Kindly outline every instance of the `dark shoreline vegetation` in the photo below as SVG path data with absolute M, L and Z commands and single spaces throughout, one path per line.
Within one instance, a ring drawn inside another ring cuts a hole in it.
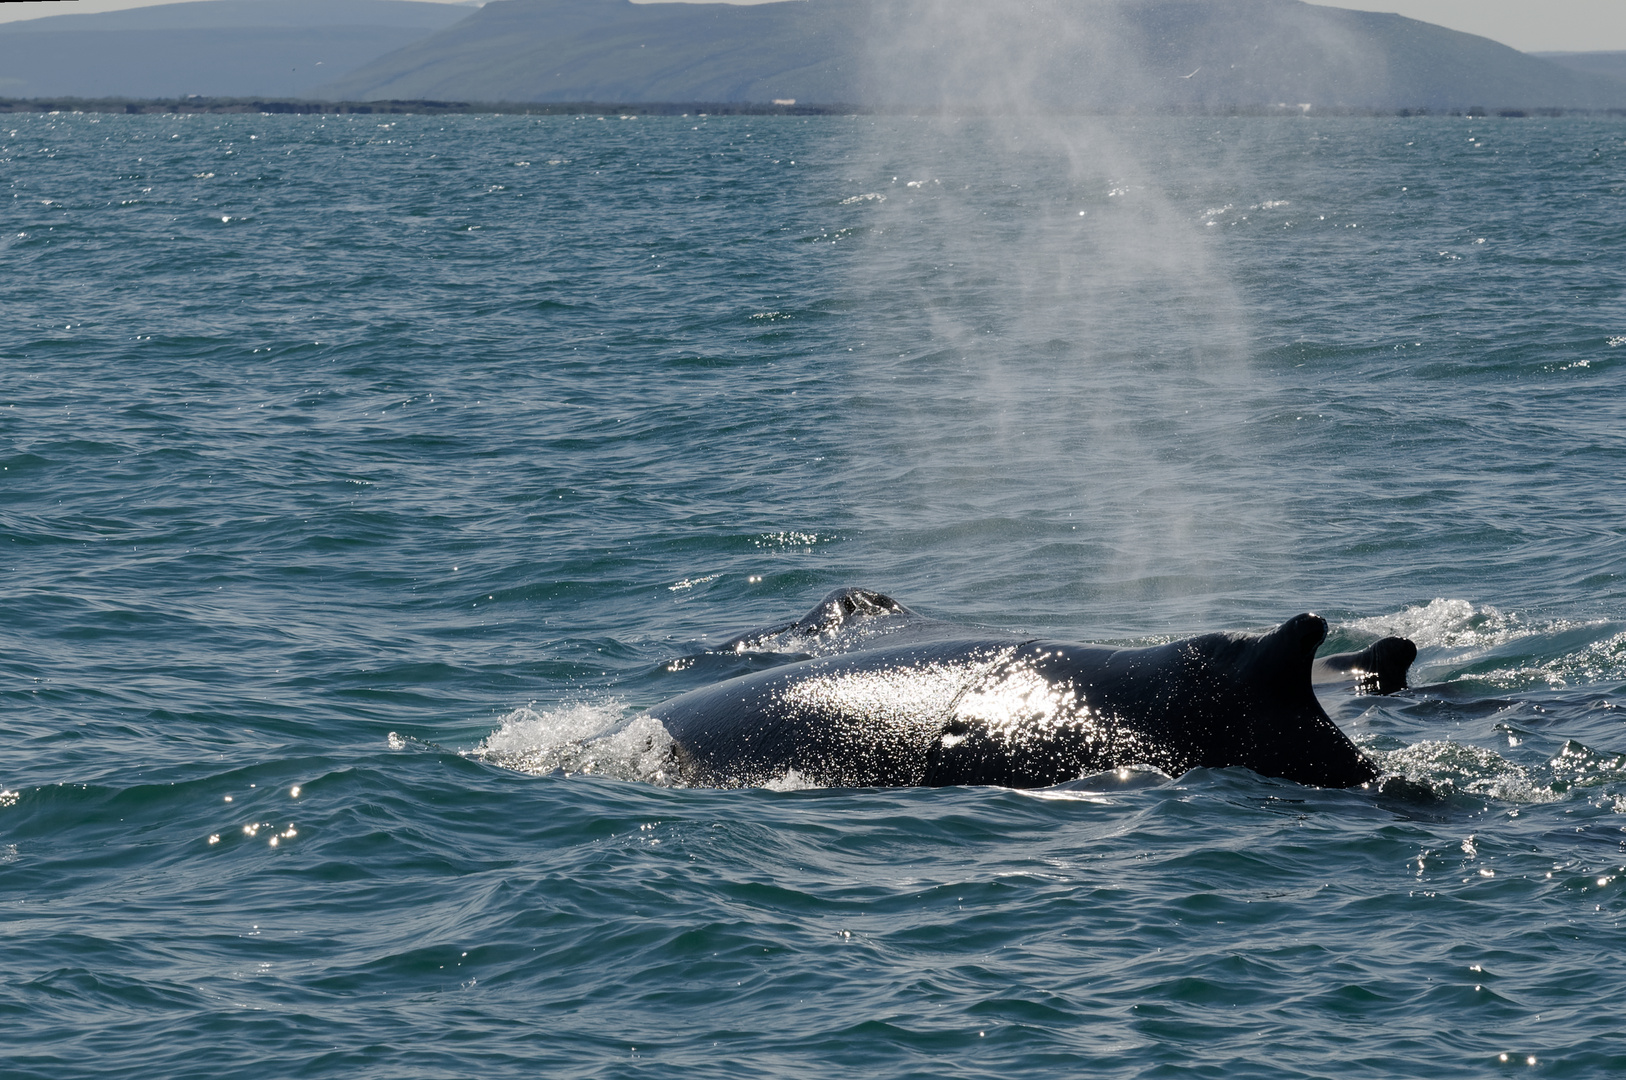
M 741 102 L 474 102 L 419 100 L 340 101 L 195 97 L 180 99 L 79 98 L 0 99 L 0 114 L 96 113 L 144 115 L 238 114 L 375 115 L 581 115 L 724 116 L 914 115 L 927 114 L 984 115 L 977 110 L 841 104 L 772 104 Z M 1549 107 L 1488 109 L 1476 106 L 1453 109 L 1280 105 L 1193 106 L 1175 105 L 1098 109 L 1086 108 L 1046 110 L 1052 115 L 1149 116 L 1209 116 L 1490 117 L 1626 116 L 1626 108 L 1589 109 Z

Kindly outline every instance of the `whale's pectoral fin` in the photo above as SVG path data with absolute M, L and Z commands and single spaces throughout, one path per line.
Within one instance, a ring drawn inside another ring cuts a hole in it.
M 1311 669 L 1314 683 L 1352 682 L 1357 693 L 1385 695 L 1406 689 L 1408 670 L 1417 657 L 1417 646 L 1409 639 L 1391 636 L 1383 638 L 1363 650 L 1318 658 Z

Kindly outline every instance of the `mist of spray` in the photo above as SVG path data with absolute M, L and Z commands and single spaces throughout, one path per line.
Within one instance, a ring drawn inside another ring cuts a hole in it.
M 875 317 L 866 334 L 871 398 L 896 411 L 873 467 L 890 469 L 899 498 L 876 512 L 898 536 L 919 536 L 922 575 L 945 570 L 931 550 L 946 529 L 974 548 L 983 532 L 993 556 L 971 569 L 983 593 L 1061 622 L 1082 618 L 1093 628 L 1226 623 L 1240 555 L 1270 533 L 1276 506 L 1257 486 L 1245 491 L 1251 467 L 1247 421 L 1254 406 L 1246 310 L 1194 208 L 1169 183 L 1193 167 L 1188 123 L 1094 115 L 1089 106 L 1106 71 L 1126 94 L 1155 74 L 1124 71 L 1121 22 L 1113 5 L 896 0 L 877 9 L 871 71 L 874 97 L 919 107 L 913 118 L 877 117 L 862 171 L 875 178 L 864 210 L 871 230 L 856 274 L 865 309 Z

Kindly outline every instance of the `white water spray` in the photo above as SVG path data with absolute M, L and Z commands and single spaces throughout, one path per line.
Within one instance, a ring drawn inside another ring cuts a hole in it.
M 1060 580 L 998 583 L 1011 602 L 1064 614 L 1091 596 L 1122 612 L 1167 600 L 1169 624 L 1189 626 L 1247 553 L 1256 571 L 1282 512 L 1276 494 L 1252 482 L 1257 450 L 1249 425 L 1262 395 L 1249 366 L 1250 330 L 1245 305 L 1200 217 L 1169 188 L 1190 165 L 1192 126 L 1104 117 L 1058 105 L 1076 99 L 1076 66 L 1105 59 L 1123 32 L 1111 6 L 1058 3 L 974 5 L 956 0 L 898 0 L 879 9 L 872 67 L 878 96 L 922 106 L 914 119 L 876 118 L 874 142 L 856 169 L 854 193 L 884 195 L 846 208 L 871 230 L 858 270 L 857 290 L 877 319 L 863 330 L 871 359 L 864 394 L 896 410 L 900 400 L 921 403 L 897 419 L 876 455 L 908 477 L 896 503 L 866 511 L 890 532 L 937 527 L 945 516 L 998 523 L 999 541 L 1049 549 L 1042 563 L 1067 565 Z M 1144 631 L 1144 618 L 1120 624 Z

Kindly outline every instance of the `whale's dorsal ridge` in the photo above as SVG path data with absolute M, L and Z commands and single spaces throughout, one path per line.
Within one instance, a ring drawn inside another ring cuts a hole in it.
M 1326 639 L 1329 627 L 1325 618 L 1310 612 L 1305 612 L 1291 618 L 1256 640 L 1251 650 L 1258 659 L 1255 677 L 1265 679 L 1278 688 L 1309 690 L 1311 671 L 1316 651 Z
M 1309 692 L 1314 654 L 1329 633 L 1326 619 L 1308 612 L 1293 617 L 1262 634 L 1210 633 L 1165 646 L 1133 651 L 1154 658 L 1173 648 L 1184 652 L 1194 671 L 1205 671 L 1227 683 L 1232 694 L 1240 692 L 1252 698 L 1278 699 L 1283 696 L 1296 697 Z
M 1307 671 L 1316 651 L 1326 639 L 1329 628 L 1326 619 L 1311 612 L 1305 612 L 1290 618 L 1258 639 L 1258 647 L 1269 654 L 1274 662 L 1297 665 L 1302 663 Z
M 1391 635 L 1379 640 L 1366 650 L 1370 655 L 1377 693 L 1386 694 L 1407 688 L 1408 670 L 1418 657 L 1417 645 L 1409 639 Z
M 1384 695 L 1392 694 L 1408 688 L 1408 673 L 1418 654 L 1416 643 L 1404 637 L 1390 636 L 1378 640 L 1366 648 L 1355 652 L 1331 655 L 1318 658 L 1314 661 L 1313 678 L 1316 683 L 1351 682 L 1358 693 Z

